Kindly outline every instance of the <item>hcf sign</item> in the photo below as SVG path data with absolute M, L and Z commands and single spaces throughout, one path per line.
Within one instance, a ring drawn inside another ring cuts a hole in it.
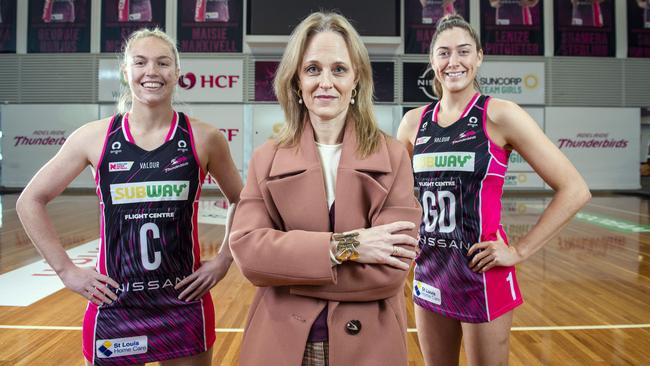
M 186 59 L 181 62 L 181 75 L 179 79 L 179 99 L 183 102 L 243 102 L 243 97 L 242 77 L 243 71 L 243 60 L 222 59 L 204 60 L 198 60 Z

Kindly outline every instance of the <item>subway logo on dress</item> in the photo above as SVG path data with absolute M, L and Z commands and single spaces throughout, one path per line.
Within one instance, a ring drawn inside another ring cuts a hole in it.
M 115 184 L 110 185 L 111 196 L 113 204 L 122 204 L 144 202 L 169 201 L 178 201 L 187 200 L 190 186 L 188 181 L 153 181 L 151 182 L 142 182 Z
M 147 336 L 141 336 L 137 337 L 133 337 L 113 339 L 96 340 L 96 354 L 98 358 L 111 358 L 146 353 L 148 349 L 148 341 Z
M 433 171 L 463 171 L 474 172 L 475 154 L 474 152 L 442 152 L 440 153 L 431 153 L 415 155 L 413 159 L 413 167 L 415 173 Z

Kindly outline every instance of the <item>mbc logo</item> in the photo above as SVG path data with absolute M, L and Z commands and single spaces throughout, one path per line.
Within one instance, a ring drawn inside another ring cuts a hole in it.
M 189 72 L 180 76 L 178 82 L 180 87 L 186 90 L 190 90 L 196 86 L 198 81 L 200 88 L 233 88 L 234 85 L 237 84 L 240 77 L 239 75 L 200 75 L 199 81 L 193 72 Z

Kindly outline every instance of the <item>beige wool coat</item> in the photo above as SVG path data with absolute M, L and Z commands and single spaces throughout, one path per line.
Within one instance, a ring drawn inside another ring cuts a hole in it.
M 370 265 L 348 262 L 332 267 L 329 253 L 329 213 L 322 170 L 310 123 L 306 123 L 298 147 L 279 148 L 271 141 L 256 150 L 250 162 L 247 181 L 234 217 L 230 245 L 235 260 L 242 272 L 258 289 L 250 308 L 241 349 L 240 364 L 246 366 L 278 365 L 300 366 L 310 327 L 323 308 L 328 305 L 329 359 L 331 366 L 407 365 L 406 318 L 403 290 L 407 272 L 385 265 Z M 348 123 L 344 136 L 335 189 L 335 232 L 342 232 L 404 220 L 414 222 L 417 229 L 421 218 L 421 209 L 413 194 L 413 176 L 407 151 L 400 143 L 389 137 L 383 137 L 379 149 L 363 160 L 356 156 L 356 136 L 352 124 Z M 354 320 L 361 326 L 357 333 L 352 332 L 349 323 Z M 405 233 L 417 237 L 416 228 Z

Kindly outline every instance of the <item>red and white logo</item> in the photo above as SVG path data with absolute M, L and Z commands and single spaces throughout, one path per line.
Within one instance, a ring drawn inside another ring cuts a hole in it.
M 111 172 L 130 171 L 132 166 L 134 162 L 132 161 L 127 161 L 125 162 L 109 162 L 109 172 Z

